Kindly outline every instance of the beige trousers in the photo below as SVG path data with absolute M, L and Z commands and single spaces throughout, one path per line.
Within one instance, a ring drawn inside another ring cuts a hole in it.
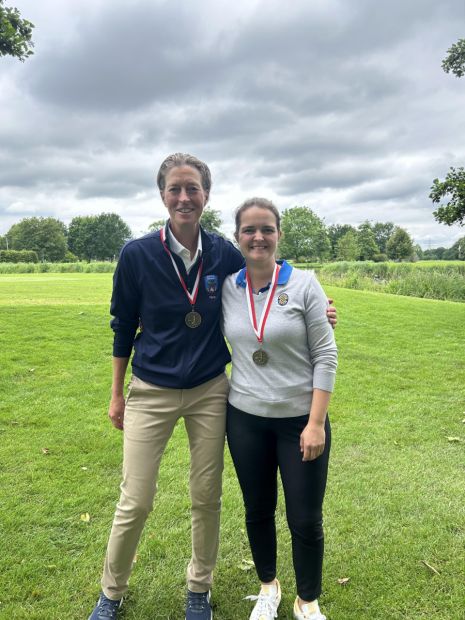
M 193 389 L 173 389 L 152 385 L 133 376 L 130 384 L 126 405 L 124 423 L 124 457 L 120 499 L 117 505 L 107 550 L 102 579 L 102 590 L 109 599 L 120 599 L 126 591 L 138 543 L 147 517 L 151 510 L 157 487 L 157 480 L 160 462 L 165 448 L 178 419 L 183 417 L 189 440 L 190 452 L 190 480 L 192 539 L 192 557 L 187 569 L 187 583 L 190 591 L 203 592 L 210 589 L 218 551 L 226 409 L 226 403 L 229 386 L 227 375 L 223 374 Z

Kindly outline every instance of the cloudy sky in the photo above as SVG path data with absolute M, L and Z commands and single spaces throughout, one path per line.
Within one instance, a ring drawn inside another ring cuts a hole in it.
M 248 196 L 261 195 L 272 198 L 280 209 L 308 204 L 328 224 L 391 221 L 405 228 L 422 247 L 450 246 L 465 230 L 435 223 L 428 194 L 434 177 L 444 178 L 450 166 L 465 166 L 465 80 L 443 72 L 441 62 L 450 46 L 465 35 L 465 0 L 392 0 L 383 3 L 372 0 L 228 0 L 6 0 L 34 23 L 35 55 L 23 63 L 7 57 L 0 58 L 0 235 L 25 216 L 54 216 L 68 224 L 74 216 L 106 212 L 119 212 L 137 235 L 166 214 L 153 182 L 157 168 L 166 155 L 179 150 L 193 153 L 209 164 L 214 178 L 210 205 L 221 211 L 226 233 L 231 233 L 233 208 Z

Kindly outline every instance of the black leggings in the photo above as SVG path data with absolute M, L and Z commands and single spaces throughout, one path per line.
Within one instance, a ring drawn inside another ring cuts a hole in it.
M 246 526 L 253 558 L 259 579 L 263 582 L 271 582 L 276 576 L 276 542 L 275 513 L 277 502 L 277 472 L 279 468 L 284 491 L 287 519 L 292 538 L 293 559 L 298 595 L 304 600 L 310 601 L 318 598 L 321 592 L 322 568 L 324 545 L 322 521 L 322 507 L 326 484 L 331 437 L 328 415 L 325 422 L 326 440 L 324 452 L 316 460 L 303 462 L 300 450 L 300 435 L 308 420 L 308 416 L 289 418 L 268 418 L 252 415 L 237 409 L 228 403 L 227 422 L 227 435 L 229 447 L 243 495 L 246 515 Z

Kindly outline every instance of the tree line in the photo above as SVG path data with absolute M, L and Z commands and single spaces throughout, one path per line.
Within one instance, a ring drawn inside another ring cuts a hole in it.
M 98 215 L 86 216 L 80 216 L 73 218 L 68 227 L 60 220 L 50 217 L 35 217 L 25 218 L 12 226 L 6 234 L 0 238 L 0 261 L 5 262 L 70 262 L 80 260 L 88 261 L 95 260 L 103 261 L 116 259 L 122 247 L 132 236 L 131 229 L 118 214 L 110 213 L 103 213 Z
M 410 235 L 405 229 L 390 222 L 374 222 L 366 221 L 356 227 L 348 224 L 335 224 L 328 226 L 308 206 L 297 206 L 283 211 L 281 223 L 282 237 L 279 244 L 280 257 L 302 262 L 351 261 L 407 261 L 431 259 L 444 260 L 465 260 L 465 237 L 461 238 L 450 248 L 421 249 L 420 245 L 415 245 Z M 68 227 L 60 220 L 50 217 L 35 217 L 25 218 L 12 226 L 5 236 L 0 236 L 0 262 L 41 262 L 104 261 L 115 260 L 124 244 L 132 238 L 131 229 L 118 214 L 103 213 L 99 215 L 73 217 Z M 209 207 L 202 213 L 201 224 L 207 231 L 221 234 L 222 219 L 219 211 Z M 149 230 L 157 230 L 164 225 L 164 220 L 158 220 L 149 225 Z
M 367 220 L 357 227 L 346 224 L 336 224 L 328 226 L 308 206 L 297 206 L 286 210 L 282 213 L 281 228 L 283 235 L 279 243 L 280 257 L 303 262 L 346 261 L 357 261 L 372 260 L 376 262 L 391 260 L 397 261 L 430 260 L 465 260 L 465 237 L 461 238 L 450 248 L 439 248 L 423 250 L 419 245 L 414 243 L 410 235 L 406 230 L 392 222 L 371 222 Z M 221 234 L 222 221 L 220 211 L 209 207 L 204 210 L 201 219 L 202 227 L 211 232 Z M 149 226 L 149 230 L 157 230 L 164 225 L 165 220 L 156 220 Z
M 371 260 L 377 262 L 383 262 L 388 260 L 405 261 L 432 259 L 465 260 L 465 237 L 456 242 L 450 249 L 442 248 L 440 255 L 433 255 L 433 250 L 423 250 L 419 245 L 414 243 L 410 235 L 405 229 L 390 222 L 371 222 L 366 220 L 357 227 L 347 224 L 336 224 L 328 226 L 309 207 L 297 206 L 283 211 L 281 227 L 283 234 L 279 244 L 280 256 L 301 262 L 350 261 L 362 261 Z

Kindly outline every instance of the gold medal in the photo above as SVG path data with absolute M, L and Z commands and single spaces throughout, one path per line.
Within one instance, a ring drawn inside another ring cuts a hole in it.
M 259 366 L 263 366 L 267 364 L 269 359 L 268 355 L 264 350 L 260 349 L 253 352 L 252 358 L 255 364 Z
M 199 285 L 203 267 L 203 258 L 200 262 L 196 278 L 193 288 L 192 294 L 190 293 L 174 259 L 169 248 L 168 247 L 165 240 L 165 230 L 163 227 L 160 231 L 160 240 L 166 252 L 170 258 L 174 269 L 185 293 L 191 305 L 192 310 L 185 315 L 185 323 L 189 328 L 194 329 L 199 327 L 202 321 L 201 315 L 193 309 L 198 295 Z
M 253 297 L 253 290 L 248 271 L 246 271 L 246 295 L 249 317 L 253 330 L 260 345 L 262 344 L 263 340 L 265 326 L 271 307 L 278 281 L 278 277 L 280 269 L 279 265 L 275 264 L 273 275 L 264 308 L 260 318 L 259 324 L 257 324 L 257 318 L 255 310 L 255 305 Z M 268 354 L 261 348 L 253 352 L 252 357 L 253 362 L 259 366 L 265 366 L 269 360 Z
M 185 317 L 185 323 L 189 328 L 194 329 L 200 326 L 202 319 L 201 315 L 197 312 L 192 310 L 192 311 L 186 314 Z

